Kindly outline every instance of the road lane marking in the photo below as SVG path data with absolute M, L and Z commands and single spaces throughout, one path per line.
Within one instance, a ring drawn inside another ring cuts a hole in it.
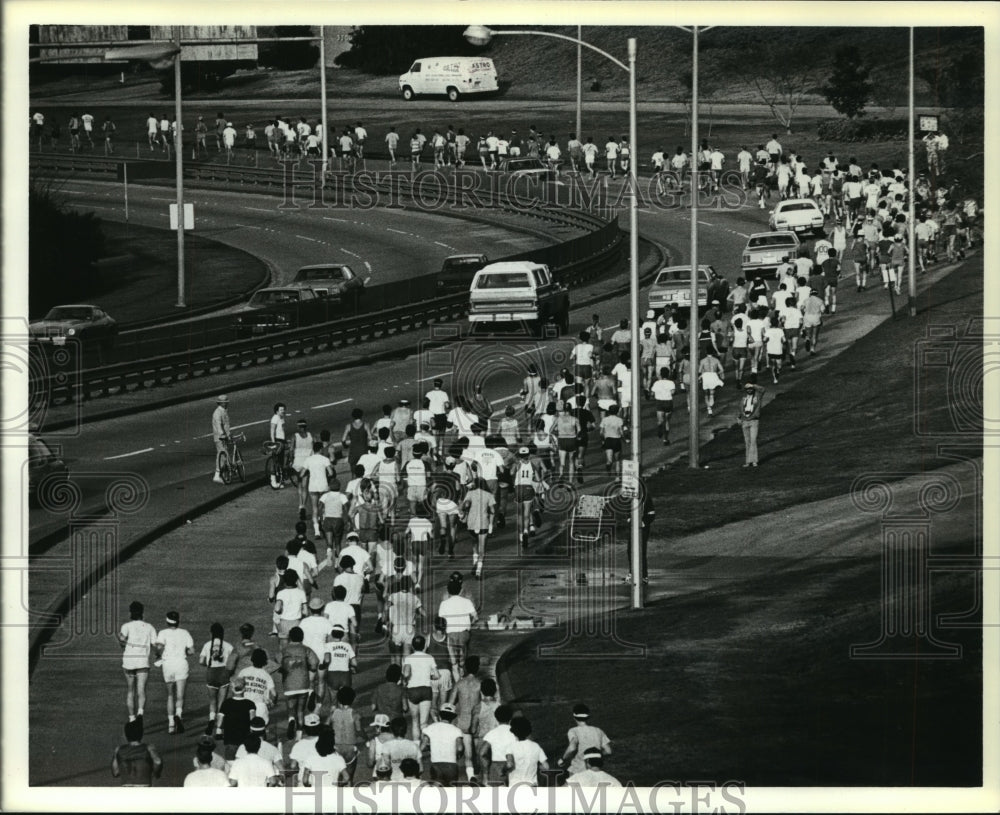
M 439 241 L 434 241 L 435 244 L 442 247 L 453 251 L 457 251 L 454 247 Z
M 312 242 L 321 242 L 317 239 L 306 236 L 297 234 L 294 237 Z
M 234 426 L 231 426 L 230 430 L 236 430 L 252 426 L 269 423 L 271 419 L 265 419 Z M 193 438 L 197 439 L 207 438 L 213 436 L 212 432 L 199 436 Z
M 366 270 L 370 272 L 372 271 L 372 267 L 370 263 L 366 261 L 364 263 Z
M 155 449 L 153 447 L 149 447 L 144 449 L 109 457 L 105 457 L 104 460 L 113 460 L 125 458 L 149 452 L 153 451 Z
M 313 406 L 309 409 L 312 410 L 334 406 L 342 404 L 349 402 L 354 400 L 351 398 L 348 398 L 330 403 Z
M 244 206 L 243 209 L 251 211 L 271 213 L 272 215 L 275 211 L 280 212 L 280 210 Z
M 350 223 L 347 219 L 336 218 L 328 216 L 323 216 L 324 221 L 325 220 L 344 223 Z
M 417 379 L 416 381 L 419 382 L 427 381 L 435 379 L 442 378 L 447 376 L 451 376 L 454 372 L 447 372 L 445 373 L 437 374 Z
M 410 233 L 406 231 L 394 229 L 395 228 L 386 228 L 386 230 L 392 232 L 403 235 L 410 235 Z
M 699 220 L 698 223 L 702 225 L 710 226 L 710 227 L 715 225 L 713 224 Z
M 355 253 L 345 248 L 341 247 L 341 251 L 353 257 L 360 259 L 360 255 L 358 255 Z
M 237 228 L 259 230 L 263 227 L 253 225 L 241 224 L 235 224 L 234 226 Z

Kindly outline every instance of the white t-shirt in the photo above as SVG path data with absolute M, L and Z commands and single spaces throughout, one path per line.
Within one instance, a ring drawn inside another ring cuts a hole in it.
M 447 623 L 447 633 L 458 633 L 470 630 L 473 623 L 478 616 L 474 605 L 471 600 L 461 595 L 452 595 L 441 601 L 438 611 L 438 616 L 443 617 Z
M 255 703 L 257 710 L 257 714 L 267 722 L 269 718 L 268 704 L 274 695 L 275 687 L 274 680 L 266 670 L 250 666 L 240 671 L 238 676 L 243 678 L 245 682 L 245 697 Z
M 269 422 L 272 429 L 272 434 L 275 440 L 285 441 L 285 420 L 277 414 L 274 414 Z
M 415 651 L 403 659 L 403 667 L 410 666 L 411 673 L 406 687 L 431 687 L 432 672 L 436 671 L 436 662 L 433 656 L 422 651 Z
M 271 766 L 280 765 L 282 761 L 282 753 L 277 747 L 262 739 L 257 755 L 272 764 Z M 235 755 L 235 759 L 239 759 L 249 755 L 244 745 L 240 744 Z
M 580 342 L 574 348 L 572 353 L 576 365 L 583 366 L 592 366 L 593 362 L 593 356 L 594 348 L 592 344 L 587 342 Z
M 290 761 L 295 761 L 298 765 L 298 777 L 301 782 L 304 769 L 308 766 L 310 761 L 320 758 L 314 749 L 317 741 L 317 737 L 305 737 L 294 743 L 289 754 Z
M 532 785 L 537 785 L 538 778 L 537 774 L 539 762 L 547 761 L 547 756 L 539 745 L 530 739 L 515 742 L 508 749 L 508 754 L 514 758 L 514 769 L 508 774 L 508 785 L 513 786 L 517 783 L 526 783 Z
M 194 650 L 194 642 L 189 632 L 184 629 L 176 628 L 167 628 L 160 631 L 157 637 L 157 644 L 163 647 L 161 658 L 166 662 L 186 661 L 187 655 L 187 649 Z
M 416 488 L 422 488 L 426 487 L 427 471 L 427 464 L 421 459 L 412 459 L 403 466 L 403 472 L 407 480 L 408 486 Z
M 300 620 L 302 617 L 302 604 L 306 603 L 307 599 L 304 591 L 300 588 L 286 586 L 277 592 L 276 599 L 281 601 L 282 605 L 282 610 L 278 617 L 283 620 Z
M 307 756 L 303 764 L 303 768 L 308 768 L 313 775 L 311 782 L 313 786 L 338 786 L 340 773 L 347 767 L 342 755 L 335 751 L 324 757 L 319 755 L 313 748 L 312 754 Z
M 447 392 L 441 389 L 434 389 L 427 392 L 425 396 L 429 401 L 429 409 L 432 414 L 443 414 L 447 412 L 447 405 L 449 401 Z
M 328 642 L 324 648 L 324 662 L 328 656 L 329 658 L 328 670 L 345 672 L 350 670 L 350 662 L 355 656 L 355 652 L 351 644 L 342 639 Z
M 785 338 L 783 329 L 777 326 L 766 329 L 765 336 L 767 347 L 767 353 L 770 355 L 781 355 L 783 350 L 784 340 Z
M 352 621 L 356 622 L 356 616 L 355 611 L 351 605 L 345 601 L 332 600 L 324 608 L 324 616 L 331 622 L 331 627 L 337 625 L 341 625 L 346 633 L 349 629 L 349 626 Z
M 439 721 L 423 727 L 422 734 L 427 736 L 430 744 L 430 762 L 435 763 L 457 763 L 457 745 L 456 740 L 462 738 L 462 731 L 453 724 L 443 721 Z
M 672 401 L 676 386 L 672 380 L 668 379 L 658 379 L 653 384 L 651 389 L 654 399 L 658 401 Z
M 348 496 L 342 492 L 329 491 L 322 494 L 318 499 L 322 509 L 322 515 L 324 519 L 329 518 L 343 518 L 344 511 L 349 501 Z
M 794 305 L 788 305 L 781 310 L 780 314 L 784 327 L 790 329 L 800 328 L 802 323 L 802 313 L 798 307 Z
M 218 668 L 226 666 L 230 655 L 234 649 L 230 643 L 223 641 L 221 643 L 221 649 L 217 647 L 213 656 L 213 647 L 219 640 L 210 640 L 204 644 L 199 657 L 199 662 L 207 667 L 211 667 Z
M 186 776 L 183 785 L 185 787 L 230 787 L 229 779 L 226 773 L 222 770 L 210 768 L 204 768 L 195 770 Z
M 120 635 L 126 642 L 123 653 L 123 668 L 128 669 L 149 668 L 149 657 L 153 645 L 157 640 L 157 632 L 151 624 L 142 620 L 132 620 L 122 625 Z
M 299 626 L 303 632 L 303 644 L 316 654 L 317 658 L 321 660 L 325 652 L 326 639 L 332 629 L 332 624 L 328 618 L 321 614 L 313 614 L 302 619 Z
M 607 158 L 612 159 L 618 156 L 619 149 L 619 145 L 613 141 L 608 141 L 605 146 L 605 150 Z
M 302 466 L 307 472 L 309 477 L 308 487 L 310 492 L 325 492 L 329 487 L 327 472 L 332 465 L 329 459 L 320 453 L 313 453 L 303 461 Z
M 355 562 L 354 570 L 357 575 L 364 575 L 364 573 L 371 570 L 371 560 L 367 549 L 355 543 L 352 543 L 342 548 L 339 556 L 341 559 L 346 555 L 351 556 Z
M 517 742 L 517 738 L 512 734 L 509 724 L 499 724 L 489 731 L 483 736 L 483 740 L 490 744 L 491 750 L 491 761 L 496 762 L 504 762 L 509 751 L 512 745 Z
M 425 542 L 431 539 L 433 532 L 433 528 L 430 519 L 415 516 L 410 518 L 407 524 L 407 531 L 414 542 Z
M 267 787 L 267 779 L 275 775 L 273 764 L 257 754 L 249 754 L 241 758 L 234 760 L 229 769 L 229 777 L 231 781 L 236 781 L 238 787 Z
M 333 583 L 334 587 L 339 586 L 344 586 L 346 593 L 345 602 L 352 605 L 356 605 L 361 603 L 364 578 L 361 574 L 354 572 L 342 572 L 336 576 Z

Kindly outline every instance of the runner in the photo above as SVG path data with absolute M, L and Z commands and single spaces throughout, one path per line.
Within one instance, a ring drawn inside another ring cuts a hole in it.
M 417 631 L 417 620 L 422 614 L 422 605 L 420 600 L 412 591 L 413 583 L 409 576 L 402 575 L 390 579 L 388 583 L 387 613 L 388 645 L 390 656 L 394 663 L 408 656 L 412 651 L 412 643 Z
M 532 460 L 529 447 L 522 447 L 518 449 L 514 472 L 514 481 L 515 499 L 518 510 L 518 518 L 517 533 L 519 542 L 522 548 L 526 549 L 529 543 L 529 538 L 535 531 L 532 515 L 532 510 L 536 497 L 536 493 L 541 484 L 541 471 L 537 460 Z
M 346 629 L 342 624 L 335 624 L 331 627 L 330 638 L 325 645 L 325 651 L 323 657 L 323 668 L 325 672 L 327 694 L 335 698 L 338 691 L 344 687 L 351 687 L 353 683 L 353 676 L 356 672 L 358 664 L 355 650 L 351 644 L 345 640 Z
M 576 725 L 567 731 L 567 747 L 557 765 L 566 769 L 569 776 L 582 772 L 585 768 L 583 755 L 591 750 L 597 750 L 602 757 L 611 755 L 612 751 L 611 742 L 603 730 L 590 723 L 590 710 L 586 704 L 576 704 L 571 712 Z
M 295 626 L 289 631 L 288 643 L 282 653 L 280 672 L 281 670 L 288 721 L 286 737 L 289 741 L 295 739 L 300 726 L 304 722 L 307 698 L 312 687 L 310 679 L 318 670 L 319 660 L 312 649 L 304 645 L 304 630 L 299 626 Z
M 154 627 L 143 620 L 144 606 L 140 601 L 134 601 L 129 605 L 130 621 L 122 625 L 118 637 L 119 643 L 123 651 L 123 659 L 122 663 L 127 685 L 126 698 L 129 722 L 139 720 L 141 725 L 144 713 L 145 690 L 149 674 L 149 658 L 157 639 L 157 633 Z
M 458 759 L 463 750 L 463 735 L 461 730 L 452 723 L 456 717 L 455 704 L 445 703 L 439 707 L 439 721 L 423 727 L 420 739 L 420 748 L 422 752 L 429 752 L 430 764 L 430 776 L 432 781 L 445 787 L 454 786 L 459 776 Z
M 786 351 L 786 341 L 785 332 L 779 322 L 779 315 L 776 310 L 771 316 L 767 327 L 764 332 L 764 339 L 768 361 L 768 367 L 772 373 L 773 383 L 777 384 L 781 369 L 782 361 Z
M 313 522 L 314 536 L 319 538 L 321 534 L 320 525 L 320 497 L 330 490 L 329 480 L 333 475 L 334 471 L 333 466 L 329 459 L 322 453 L 323 445 L 321 441 L 314 441 L 311 446 L 313 452 L 302 461 L 299 470 L 302 484 L 306 484 L 310 502 L 311 515 Z
M 153 780 L 162 774 L 163 762 L 155 748 L 142 742 L 143 728 L 141 721 L 131 719 L 123 726 L 126 743 L 115 748 L 111 764 L 112 777 L 121 778 L 122 787 L 153 787 Z
M 486 482 L 482 479 L 477 479 L 474 483 L 473 489 L 467 494 L 460 507 L 460 516 L 465 518 L 466 526 L 473 539 L 472 572 L 474 577 L 481 579 L 487 538 L 493 531 L 497 505 L 494 493 L 488 489 Z
M 287 569 L 282 579 L 282 583 L 275 596 L 275 604 L 274 608 L 277 619 L 277 633 L 279 644 L 279 650 L 283 652 L 288 640 L 291 629 L 297 626 L 307 612 L 307 597 L 305 591 L 300 586 L 300 579 L 298 573 L 293 569 Z
M 323 570 L 339 560 L 341 547 L 348 519 L 348 512 L 350 504 L 350 498 L 341 489 L 341 483 L 336 477 L 328 482 L 328 489 L 319 496 L 318 501 L 320 525 L 327 547 L 326 557 L 318 566 L 318 571 Z
M 657 426 L 657 435 L 665 446 L 669 444 L 669 418 L 673 408 L 673 396 L 677 385 L 670 379 L 668 367 L 662 367 L 660 371 L 659 379 L 654 382 L 650 392 L 655 401 Z
M 418 634 L 413 637 L 412 644 L 413 651 L 403 659 L 403 681 L 406 691 L 412 728 L 411 737 L 415 741 L 420 739 L 423 729 L 428 723 L 431 704 L 431 681 L 439 676 L 434 657 L 425 652 L 426 640 L 422 634 Z
M 269 720 L 269 711 L 276 699 L 275 683 L 270 673 L 266 670 L 269 660 L 266 652 L 262 649 L 256 649 L 251 655 L 251 665 L 241 671 L 237 678 L 244 681 L 246 699 L 254 703 L 257 716 L 263 719 L 266 724 Z M 236 685 L 234 681 L 234 693 Z
M 618 414 L 619 408 L 617 404 L 613 404 L 608 407 L 606 414 L 602 419 L 599 426 L 603 441 L 602 446 L 605 452 L 606 462 L 606 469 L 608 473 L 615 473 L 620 472 L 620 467 L 622 447 L 623 421 Z
M 356 697 L 356 691 L 351 686 L 346 686 L 339 689 L 336 696 L 336 705 L 330 715 L 330 726 L 333 731 L 337 751 L 345 763 L 351 784 L 357 767 L 359 752 L 359 745 L 363 743 L 363 732 L 359 712 L 353 708 Z
M 520 716 L 511 720 L 510 726 L 511 732 L 516 741 L 509 745 L 506 760 L 508 785 L 526 784 L 532 787 L 538 786 L 538 770 L 548 770 L 547 758 L 543 749 L 531 739 L 532 727 L 530 722 L 526 717 Z
M 805 335 L 805 346 L 812 357 L 817 353 L 818 339 L 824 311 L 824 303 L 818 291 L 810 291 L 808 299 L 803 306 L 803 327 Z
M 234 652 L 233 646 L 224 640 L 224 628 L 219 622 L 213 622 L 210 628 L 211 639 L 204 644 L 199 657 L 199 664 L 206 667 L 206 685 L 209 704 L 209 717 L 205 732 L 209 736 L 213 735 L 218 712 L 226 698 L 230 683 L 230 676 L 227 667 L 230 655 Z
M 708 348 L 704 357 L 699 360 L 699 377 L 702 390 L 705 395 L 705 400 L 708 416 L 712 416 L 715 402 L 715 390 L 724 386 L 724 368 L 712 348 Z
M 586 768 L 569 777 L 566 781 L 567 786 L 607 788 L 622 788 L 621 782 L 613 776 L 603 770 L 603 763 L 604 759 L 602 751 L 594 747 L 585 751 L 580 755 Z
M 478 619 L 478 612 L 471 600 L 461 594 L 461 582 L 449 581 L 447 589 L 448 595 L 439 605 L 437 617 L 444 620 L 446 633 L 446 642 L 452 673 L 457 682 L 461 675 L 461 669 L 468 651 L 472 627 Z M 483 522 L 477 518 L 478 523 Z
M 836 297 L 840 271 L 840 262 L 835 252 L 830 252 L 822 263 L 822 267 L 825 283 L 825 312 L 831 314 L 835 313 L 837 304 Z
M 292 460 L 291 465 L 293 469 L 302 474 L 306 459 L 312 454 L 315 439 L 308 430 L 308 424 L 306 419 L 300 419 L 296 422 L 297 428 L 291 442 L 292 452 Z M 307 479 L 301 477 L 298 488 L 299 508 L 299 520 L 306 520 L 306 502 L 308 490 L 308 484 Z

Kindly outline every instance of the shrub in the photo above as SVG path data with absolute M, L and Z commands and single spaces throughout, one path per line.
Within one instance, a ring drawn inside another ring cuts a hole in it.
M 822 121 L 818 127 L 818 139 L 822 141 L 851 142 L 898 141 L 907 139 L 909 123 L 908 118 L 866 118 L 864 119 L 839 119 Z

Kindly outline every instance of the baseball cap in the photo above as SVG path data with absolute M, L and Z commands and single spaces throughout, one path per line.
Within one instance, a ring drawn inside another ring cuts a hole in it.
M 250 728 L 252 732 L 264 732 L 266 725 L 265 721 L 260 716 L 256 716 L 251 719 L 250 724 Z
M 375 715 L 372 726 L 382 728 L 390 726 L 390 719 L 388 715 L 383 713 Z
M 180 616 L 178 612 L 174 611 L 171 611 L 166 614 L 166 621 L 171 624 L 178 624 L 180 620 Z
M 751 389 L 755 387 L 753 383 L 749 382 L 748 382 L 744 384 L 744 389 Z
M 521 456 L 526 456 L 530 455 L 530 449 L 526 447 L 522 447 L 518 449 L 518 455 Z
M 400 571 L 405 570 L 406 566 L 406 559 L 400 556 L 394 560 L 394 569 Z
M 217 402 L 223 404 L 228 404 L 229 400 L 227 395 L 223 394 L 217 397 Z
M 344 626 L 339 624 L 336 624 L 332 626 L 331 630 L 334 631 L 338 631 L 342 633 L 346 632 Z
M 350 540 L 352 539 L 357 540 L 361 540 L 359 535 L 356 531 L 352 531 L 346 534 L 346 540 Z
M 315 727 L 319 727 L 321 721 L 319 715 L 315 713 L 305 715 L 303 722 L 304 726 L 308 728 Z
M 307 420 L 303 418 L 298 420 L 297 421 L 297 425 L 302 426 L 308 425 L 307 424 Z
M 318 597 L 313 597 L 309 600 L 308 607 L 311 610 L 319 610 L 323 609 L 325 605 L 322 598 Z
M 451 703 L 446 702 L 440 706 L 439 711 L 442 713 L 446 713 L 455 714 L 457 713 L 455 705 Z
M 399 404 L 402 405 L 406 405 L 410 404 L 410 400 L 404 398 L 399 400 Z
M 597 748 L 590 748 L 585 750 L 581 757 L 585 760 L 588 759 L 603 758 L 603 754 L 601 750 Z
M 576 718 L 588 718 L 590 714 L 589 707 L 585 704 L 580 704 L 574 705 L 573 712 L 573 716 Z

